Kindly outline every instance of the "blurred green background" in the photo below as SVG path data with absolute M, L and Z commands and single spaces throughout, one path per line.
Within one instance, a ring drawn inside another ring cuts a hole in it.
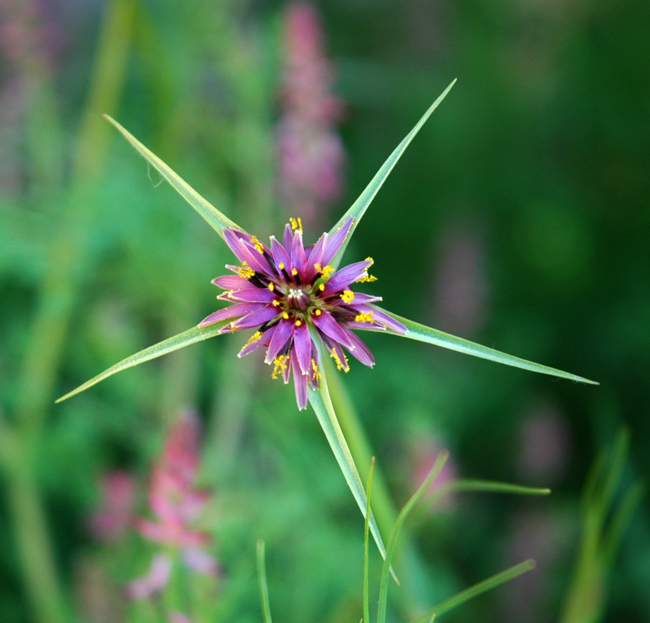
M 245 336 L 224 336 L 130 370 L 59 406 L 53 400 L 129 354 L 195 325 L 216 308 L 213 280 L 233 258 L 221 240 L 103 119 L 101 113 L 111 114 L 217 207 L 261 239 L 279 231 L 291 213 L 278 192 L 277 126 L 281 115 L 286 4 L 276 2 L 3 0 L 0 4 L 0 530 L 0 622 L 149 620 L 128 609 L 100 611 L 96 600 L 120 601 L 120 586 L 145 572 L 154 548 L 132 532 L 119 546 L 99 543 L 88 528 L 88 517 L 101 505 L 101 476 L 115 469 L 130 473 L 137 483 L 136 515 L 145 515 L 148 473 L 180 408 L 195 408 L 204 420 L 201 484 L 215 492 L 206 528 L 216 537 L 211 551 L 225 568 L 202 620 L 261 621 L 255 577 L 255 540 L 265 538 L 272 609 L 277 621 L 347 621 L 361 618 L 362 520 L 312 412 L 297 412 L 292 389 L 272 381 L 260 357 L 236 358 Z M 621 480 L 623 489 L 650 470 L 647 370 L 650 366 L 650 70 L 650 4 L 643 0 L 617 2 L 392 0 L 358 1 L 329 0 L 315 3 L 334 76 L 333 91 L 343 104 L 338 126 L 345 152 L 345 187 L 304 234 L 311 241 L 336 221 L 415 122 L 454 77 L 459 82 L 414 141 L 371 206 L 347 253 L 350 262 L 373 256 L 378 281 L 367 288 L 396 313 L 516 355 L 597 380 L 601 387 L 580 386 L 386 336 L 367 336 L 378 365 L 371 371 L 358 364 L 342 380 L 354 403 L 396 507 L 405 503 L 437 449 L 449 447 L 455 475 L 553 488 L 551 497 L 531 498 L 464 494 L 431 512 L 423 506 L 407 535 L 418 573 L 396 588 L 392 616 L 397 621 L 523 559 L 536 558 L 538 569 L 446 616 L 449 621 L 579 621 L 562 615 L 581 537 L 579 502 L 590 466 L 623 425 L 631 432 L 631 450 Z M 608 603 L 595 620 L 637 623 L 650 620 L 648 502 L 634 513 L 608 581 L 596 586 L 589 599 Z

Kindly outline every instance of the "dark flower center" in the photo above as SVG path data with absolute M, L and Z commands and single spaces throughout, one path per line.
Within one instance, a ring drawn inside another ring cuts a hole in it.
M 286 298 L 288 308 L 303 312 L 307 310 L 311 302 L 310 296 L 302 288 L 296 287 L 290 287 L 287 293 Z

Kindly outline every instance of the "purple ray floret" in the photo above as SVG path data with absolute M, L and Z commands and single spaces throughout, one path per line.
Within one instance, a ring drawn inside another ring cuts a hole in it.
M 342 247 L 354 222 L 350 217 L 331 235 L 324 233 L 314 245 L 304 248 L 301 219 L 292 219 L 285 229 L 282 243 L 272 236 L 269 247 L 253 236 L 232 228 L 224 230 L 224 238 L 241 264 L 225 266 L 236 274 L 218 277 L 212 282 L 225 291 L 218 298 L 235 304 L 209 315 L 198 326 L 205 327 L 226 320 L 230 321 L 220 329 L 220 333 L 256 328 L 255 332 L 239 353 L 240 358 L 263 346 L 266 350 L 265 362 L 274 366 L 273 378 L 282 378 L 287 384 L 293 372 L 298 408 L 305 409 L 308 401 L 308 388 L 318 389 L 322 365 L 314 339 L 319 338 L 340 370 L 349 371 L 349 365 L 343 347 L 365 366 L 373 367 L 374 359 L 369 349 L 351 330 L 389 331 L 401 334 L 406 333 L 406 327 L 374 306 L 381 298 L 354 292 L 351 285 L 376 280 L 367 272 L 373 262 L 370 258 L 336 270 L 328 265 Z

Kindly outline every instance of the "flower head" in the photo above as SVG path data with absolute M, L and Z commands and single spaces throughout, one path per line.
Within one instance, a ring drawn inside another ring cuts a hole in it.
M 301 220 L 292 219 L 285 229 L 282 244 L 272 235 L 269 248 L 255 237 L 232 228 L 224 229 L 225 240 L 239 261 L 240 265 L 226 265 L 235 274 L 216 278 L 213 283 L 225 290 L 218 298 L 234 304 L 207 316 L 199 325 L 203 328 L 225 320 L 230 320 L 219 331 L 225 333 L 254 328 L 255 332 L 239 353 L 240 358 L 263 346 L 266 350 L 265 363 L 274 365 L 273 378 L 281 377 L 288 384 L 292 370 L 299 409 L 307 408 L 308 388 L 319 389 L 320 365 L 316 340 L 320 340 L 340 370 L 349 371 L 349 365 L 345 350 L 369 368 L 374 365 L 374 358 L 365 344 L 350 329 L 382 331 L 390 330 L 400 334 L 406 333 L 406 327 L 374 306 L 382 298 L 352 291 L 353 284 L 376 280 L 367 272 L 374 260 L 368 258 L 336 270 L 329 264 L 343 245 L 354 220 L 349 218 L 330 236 L 325 232 L 314 245 L 304 247 Z

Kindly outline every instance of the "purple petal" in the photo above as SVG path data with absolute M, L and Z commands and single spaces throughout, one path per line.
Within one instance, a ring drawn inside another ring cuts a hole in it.
M 261 347 L 268 346 L 273 333 L 275 329 L 275 326 L 270 328 L 262 334 L 262 336 L 257 339 L 253 339 L 253 335 L 249 340 L 242 348 L 238 354 L 238 357 L 241 358 L 247 355 Z
M 269 274 L 270 267 L 264 256 L 248 243 L 238 237 L 232 229 L 223 229 L 224 238 L 229 247 L 241 262 L 246 262 L 251 269 L 261 273 Z
M 290 224 L 286 224 L 284 233 L 283 238 L 283 245 L 288 252 L 291 248 L 294 234 Z
M 375 361 L 371 352 L 362 340 L 347 328 L 343 327 L 347 334 L 350 340 L 354 344 L 354 348 L 348 349 L 352 356 L 353 356 L 362 363 L 370 368 L 374 367 Z
M 237 291 L 223 293 L 219 298 L 226 300 L 253 303 L 269 303 L 277 298 L 276 294 L 269 289 L 253 287 L 251 288 L 244 289 Z
M 199 323 L 199 328 L 204 328 L 226 319 L 240 317 L 260 309 L 260 305 L 247 303 L 243 303 L 230 306 L 212 313 Z
M 336 363 L 338 369 L 347 372 L 349 371 L 349 364 L 346 357 L 344 352 L 341 346 L 338 342 L 333 342 L 330 347 L 329 344 L 327 347 L 332 357 Z
M 267 305 L 259 309 L 257 309 L 241 319 L 233 323 L 232 329 L 237 330 L 251 328 L 259 326 L 277 317 L 279 313 L 277 309 L 271 305 Z M 227 332 L 228 327 L 224 327 L 224 332 Z
M 250 281 L 244 278 L 234 275 L 223 275 L 212 280 L 213 284 L 225 290 L 238 290 L 251 287 Z
M 365 261 L 355 263 L 348 265 L 334 273 L 325 285 L 325 289 L 322 296 L 329 296 L 349 286 L 363 276 L 367 275 L 367 268 L 373 263 L 372 260 L 363 260 Z
M 269 344 L 268 350 L 264 361 L 268 364 L 273 362 L 280 352 L 286 345 L 293 335 L 294 331 L 294 322 L 283 318 L 277 325 Z
M 333 317 L 326 311 L 322 311 L 321 315 L 312 314 L 311 318 L 314 325 L 321 331 L 332 339 L 345 345 L 351 347 L 352 345 L 347 336 Z
M 293 368 L 294 384 L 297 402 L 299 410 L 303 410 L 306 409 L 308 402 L 308 376 L 300 373 L 299 365 L 297 360 L 297 356 L 294 349 L 291 354 L 291 363 Z
M 386 328 L 393 331 L 398 334 L 403 335 L 407 333 L 407 327 L 390 316 L 379 308 L 373 305 L 369 305 L 368 308 L 372 310 L 374 319 Z
M 277 241 L 274 236 L 271 236 L 271 250 L 272 256 L 279 271 L 281 263 L 287 272 L 291 271 L 290 270 L 290 259 L 288 254 L 284 247 Z
M 354 295 L 353 305 L 366 304 L 383 301 L 382 297 L 374 296 L 369 295 L 364 293 L 355 292 Z
M 308 374 L 311 363 L 312 345 L 307 324 L 304 321 L 300 326 L 296 326 L 294 336 L 294 349 L 296 353 L 298 363 L 302 374 Z M 296 374 L 297 370 L 294 370 L 294 374 Z
M 322 259 L 322 264 L 324 265 L 328 264 L 340 249 L 345 241 L 353 223 L 353 218 L 348 218 L 338 230 L 329 236 L 325 248 Z
M 294 233 L 294 235 L 291 251 L 291 268 L 297 270 L 300 277 L 303 278 L 306 276 L 307 262 L 307 258 L 304 250 L 302 238 L 302 231 L 298 230 Z

